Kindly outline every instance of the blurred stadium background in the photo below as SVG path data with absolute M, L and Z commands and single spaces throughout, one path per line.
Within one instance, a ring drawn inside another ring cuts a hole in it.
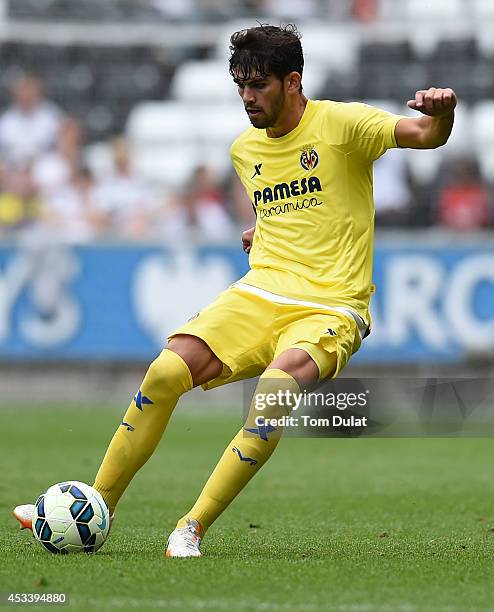
M 454 132 L 448 146 L 434 151 L 391 151 L 375 164 L 376 232 L 374 330 L 345 374 L 365 373 L 432 375 L 445 373 L 485 375 L 491 371 L 494 357 L 494 249 L 492 189 L 494 182 L 494 4 L 491 0 L 61 0 L 0 0 L 0 402 L 124 400 L 136 388 L 145 366 L 160 349 L 168 331 L 182 323 L 246 270 L 247 260 L 240 247 L 240 233 L 254 221 L 251 207 L 229 164 L 229 145 L 248 123 L 227 70 L 229 34 L 258 22 L 295 22 L 302 32 L 306 63 L 304 86 L 309 97 L 364 101 L 397 113 L 408 114 L 406 104 L 417 88 L 453 86 L 460 98 Z

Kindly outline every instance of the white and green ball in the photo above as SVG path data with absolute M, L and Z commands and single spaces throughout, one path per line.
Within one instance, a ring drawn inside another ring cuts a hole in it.
M 108 534 L 110 523 L 109 511 L 100 493 L 90 486 L 84 483 L 76 481 L 66 481 L 52 486 L 44 493 L 37 498 L 32 525 L 33 534 L 45 549 L 55 554 L 66 554 L 72 552 L 96 552 L 105 541 Z

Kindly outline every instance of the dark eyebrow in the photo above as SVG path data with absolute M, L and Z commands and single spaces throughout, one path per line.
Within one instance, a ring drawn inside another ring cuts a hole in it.
M 239 85 L 254 84 L 258 84 L 267 81 L 267 77 L 259 77 L 259 78 L 244 80 L 237 79 L 233 79 L 235 84 Z

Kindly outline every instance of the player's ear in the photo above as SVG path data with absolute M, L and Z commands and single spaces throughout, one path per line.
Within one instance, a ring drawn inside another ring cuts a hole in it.
M 301 87 L 301 76 L 298 72 L 294 71 L 287 75 L 285 79 L 288 94 L 294 94 L 299 92 Z

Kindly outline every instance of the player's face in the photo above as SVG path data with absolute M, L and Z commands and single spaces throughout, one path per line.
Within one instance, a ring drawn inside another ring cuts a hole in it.
M 266 77 L 261 77 L 255 76 L 247 80 L 234 79 L 238 87 L 238 92 L 242 99 L 246 111 L 253 126 L 260 129 L 263 129 L 275 126 L 282 112 L 285 102 L 284 82 L 279 79 L 271 75 Z

